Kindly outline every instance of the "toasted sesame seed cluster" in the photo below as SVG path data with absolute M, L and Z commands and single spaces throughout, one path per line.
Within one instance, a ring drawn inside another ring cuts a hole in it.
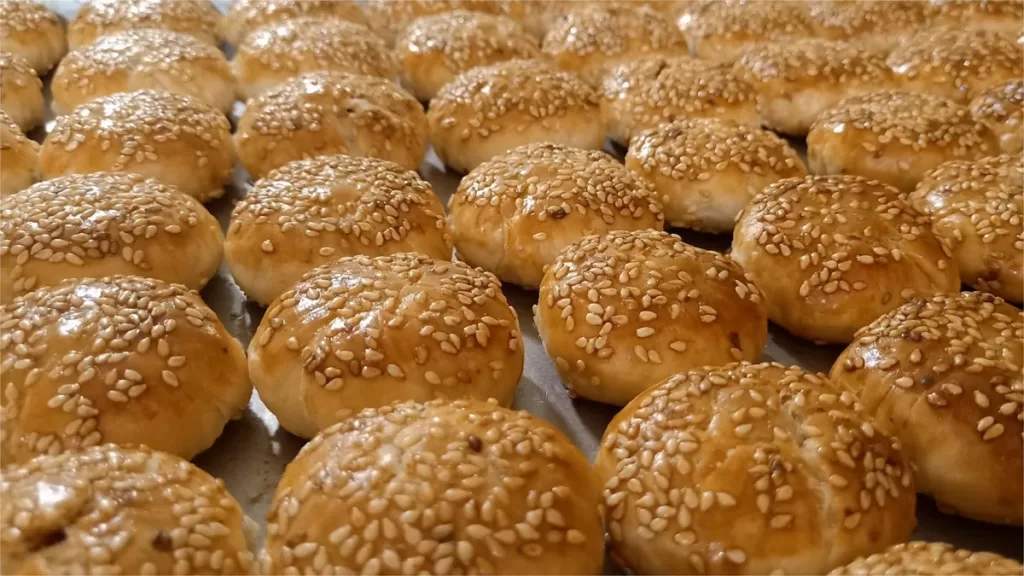
M 0 109 L 0 164 L 3 168 L 0 172 L 0 198 L 27 188 L 40 179 L 39 144 L 27 138 L 15 122 L 4 110 Z
M 0 108 L 8 114 L 21 131 L 27 131 L 42 123 L 45 115 L 45 104 L 43 94 L 43 83 L 27 60 L 20 56 L 9 52 L 0 52 Z
M 44 74 L 54 67 L 65 54 L 67 46 L 60 18 L 45 6 L 34 0 L 4 0 L 0 5 L 0 45 L 3 51 L 12 53 L 25 59 L 38 75 Z
M 366 24 L 366 18 L 358 3 L 352 0 L 232 0 L 227 13 L 221 22 L 221 35 L 232 44 L 237 45 L 243 41 L 246 35 L 262 27 L 292 19 L 303 18 L 325 19 L 335 18 L 361 24 Z
M 806 10 L 799 2 L 767 0 L 752 2 L 718 2 L 712 3 L 695 15 L 688 23 L 686 34 L 690 53 L 704 59 L 722 62 L 732 62 L 747 50 L 762 44 L 773 42 L 785 42 L 811 35 L 811 26 Z
M 848 42 L 869 51 L 883 56 L 899 45 L 904 37 L 924 29 L 931 25 L 933 14 L 927 3 L 914 0 L 888 0 L 884 2 L 866 2 L 859 0 L 814 0 L 808 4 L 808 15 L 814 36 L 829 40 Z
M 956 549 L 947 543 L 935 542 L 912 541 L 895 545 L 882 552 L 859 558 L 847 565 L 835 569 L 828 574 L 832 576 L 863 576 L 871 574 L 901 574 L 909 576 L 925 576 L 934 574 L 987 575 L 993 576 L 998 575 L 1015 576 L 1024 571 L 1024 567 L 1018 561 L 1000 556 L 990 552 L 973 552 L 963 549 Z
M 999 139 L 1000 151 L 1005 154 L 1020 154 L 1024 145 L 1024 80 L 1018 79 L 1002 84 L 994 85 L 977 96 L 970 104 L 971 113 L 974 119 L 986 125 Z
M 210 0 L 90 0 L 82 6 L 68 26 L 68 44 L 74 49 L 91 43 L 102 36 L 118 32 L 148 28 L 167 30 L 189 34 L 210 45 L 217 46 L 220 40 L 217 31 L 222 16 Z
M 364 11 L 368 24 L 375 34 L 384 40 L 388 46 L 393 46 L 399 36 L 411 23 L 422 17 L 460 10 L 488 13 L 499 12 L 495 0 L 365 0 Z

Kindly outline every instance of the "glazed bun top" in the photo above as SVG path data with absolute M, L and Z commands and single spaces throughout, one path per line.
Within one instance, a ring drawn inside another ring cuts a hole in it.
M 68 44 L 73 49 L 91 43 L 101 36 L 117 32 L 147 28 L 154 28 L 174 31 L 192 35 L 204 42 L 216 46 L 220 43 L 217 31 L 222 15 L 209 0 L 91 0 L 80 9 L 68 26 Z
M 317 19 L 336 18 L 360 24 L 366 24 L 366 18 L 359 4 L 352 0 L 233 0 L 222 22 L 221 30 L 226 42 L 237 45 L 249 33 L 264 26 L 298 18 L 313 18 Z
M 24 57 L 40 76 L 50 70 L 66 52 L 67 46 L 63 26 L 59 17 L 45 6 L 34 0 L 5 0 L 0 3 L 0 49 Z
M 849 43 L 813 38 L 807 38 L 788 42 L 764 45 L 748 51 L 737 62 L 734 69 L 741 78 L 753 84 L 769 86 L 791 82 L 800 87 L 825 89 L 830 85 L 856 80 L 864 85 L 884 87 L 891 81 L 891 74 L 885 63 L 884 57 Z
M 1018 561 L 1000 556 L 990 552 L 973 552 L 963 549 L 956 549 L 950 544 L 938 542 L 913 541 L 895 545 L 882 552 L 859 558 L 848 564 L 832 570 L 828 576 L 859 576 L 869 574 L 897 574 L 909 576 L 929 576 L 937 574 L 954 574 L 966 576 L 1018 576 L 1024 571 L 1024 567 Z

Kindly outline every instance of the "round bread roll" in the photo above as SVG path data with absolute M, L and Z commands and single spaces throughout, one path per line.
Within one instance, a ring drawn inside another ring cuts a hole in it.
M 755 89 L 758 96 L 759 110 L 764 126 L 778 132 L 794 136 L 805 136 L 819 114 L 825 110 L 833 107 L 846 97 L 895 86 L 891 72 L 887 66 L 884 57 L 847 43 L 818 39 L 803 39 L 791 42 L 772 44 L 753 49 L 742 56 L 735 65 L 734 74 Z
M 1019 154 L 1024 147 L 1024 80 L 1017 79 L 1000 85 L 995 85 L 978 95 L 970 104 L 970 109 L 974 119 L 986 125 L 999 139 L 1000 151 L 1006 154 Z
M 463 178 L 449 203 L 451 229 L 458 256 L 468 263 L 493 272 L 503 281 L 534 289 L 540 285 L 545 269 L 565 247 L 587 236 L 617 230 L 663 229 L 662 208 L 650 185 L 604 152 L 580 150 L 548 143 L 518 147 L 481 165 Z
M 416 170 L 423 160 L 426 151 L 428 134 L 426 116 L 420 103 L 392 82 L 375 77 L 321 71 L 308 73 L 286 81 L 249 101 L 239 122 L 234 141 L 240 161 L 253 178 L 262 178 L 272 170 L 295 160 L 323 155 L 341 154 L 390 160 L 409 170 Z
M 1024 431 L 1024 383 L 1021 372 L 1024 361 L 1024 313 L 995 296 L 979 292 L 965 292 L 912 301 L 880 317 L 857 333 L 857 339 L 840 355 L 831 371 L 832 379 L 855 390 L 866 409 L 876 417 L 877 426 L 899 437 L 914 465 L 918 491 L 932 495 L 944 510 L 984 521 L 1020 525 L 1024 522 L 1024 490 L 1020 478 L 1024 475 L 1022 435 Z
M 909 197 L 916 209 L 931 216 L 935 232 L 951 249 L 958 264 L 963 282 L 983 291 L 992 293 L 1016 303 L 1024 302 L 1024 192 L 1024 160 L 1019 156 L 1002 155 L 973 162 L 957 161 L 946 163 L 927 175 Z
M 365 0 L 363 9 L 369 26 L 377 36 L 383 39 L 388 46 L 393 46 L 406 27 L 418 18 L 458 10 L 491 13 L 497 12 L 498 8 L 495 0 Z
M 18 296 L 42 286 L 51 286 L 69 279 L 126 274 L 134 274 L 184 285 L 191 289 L 199 290 L 216 274 L 223 252 L 223 236 L 218 221 L 196 200 L 163 183 L 134 174 L 122 173 L 97 173 L 86 175 L 71 175 L 41 182 L 7 199 L 0 213 L 0 300 L 6 304 Z
M 628 145 L 631 138 L 641 132 L 678 119 L 714 117 L 730 120 L 756 128 L 760 127 L 762 121 L 757 111 L 757 94 L 753 87 L 740 79 L 728 68 L 711 66 L 707 62 L 684 57 L 674 58 L 654 58 L 639 60 L 616 67 L 605 76 L 602 86 L 601 108 L 608 123 L 610 139 L 624 146 Z
M 73 49 L 93 43 L 96 39 L 113 33 L 147 28 L 166 30 L 188 34 L 212 46 L 218 46 L 220 42 L 217 32 L 222 16 L 213 3 L 207 0 L 91 0 L 82 6 L 68 26 L 68 45 Z
M 757 46 L 774 42 L 787 42 L 812 35 L 807 11 L 802 3 L 782 0 L 760 0 L 753 2 L 718 2 L 710 4 L 693 17 L 686 25 L 686 35 L 690 53 L 703 59 L 731 63 L 748 50 Z
M 764 187 L 781 179 L 807 175 L 807 170 L 799 156 L 785 141 L 770 132 L 715 118 L 697 118 L 686 120 L 677 120 L 643 132 L 633 138 L 625 162 L 626 166 L 650 183 L 663 204 L 666 223 L 670 226 L 717 233 L 732 233 L 737 213 Z
M 435 97 L 440 89 L 460 74 L 473 68 L 514 59 L 526 59 L 542 57 L 537 43 L 513 20 L 500 16 L 461 10 L 421 18 L 410 24 L 396 42 L 395 51 L 402 70 L 402 82 L 420 101 L 428 101 Z
M 0 107 L 18 127 L 21 131 L 26 132 L 43 123 L 45 114 L 45 104 L 43 96 L 43 84 L 27 60 L 15 54 L 7 52 L 0 52 Z
M 953 160 L 971 160 L 998 153 L 998 140 L 984 125 L 972 119 L 966 108 L 946 99 L 928 94 L 882 90 L 848 98 L 820 114 L 808 133 L 807 142 L 807 158 L 811 172 L 817 174 L 853 174 L 879 180 L 908 193 L 931 170 L 945 162 Z
M 1005 1 L 999 0 L 931 0 L 930 7 L 935 25 L 957 29 L 965 29 L 984 30 L 1002 33 L 1019 34 L 1024 17 L 1024 4 L 1018 0 Z
M 262 178 L 234 208 L 225 246 L 227 264 L 240 288 L 251 298 L 265 305 L 299 281 L 304 274 L 316 266 L 334 261 L 341 256 L 364 255 L 374 256 L 416 251 L 441 260 L 450 260 L 452 246 L 442 205 L 429 184 L 416 174 L 388 161 L 337 155 L 292 162 Z
M 302 18 L 327 19 L 333 18 L 366 25 L 366 18 L 360 5 L 355 0 L 232 0 L 226 16 L 221 21 L 221 36 L 232 45 L 238 45 L 248 33 L 267 25 L 280 23 L 291 19 Z
M 40 179 L 39 144 L 26 137 L 6 112 L 0 109 L 0 164 L 3 168 L 0 172 L 0 196 L 9 195 L 29 187 Z
M 81 574 L 114 572 L 128 574 L 247 574 L 254 560 L 247 541 L 252 523 L 221 481 L 182 459 L 141 446 L 123 447 L 107 444 L 65 454 L 40 456 L 24 464 L 5 468 L 0 487 L 0 529 L 3 533 L 4 550 L 0 555 L 0 569 L 5 574 Z
M 95 98 L 143 89 L 163 90 L 192 97 L 225 113 L 230 113 L 235 97 L 234 79 L 230 66 L 219 49 L 184 33 L 153 29 L 141 29 L 115 33 L 101 37 L 95 42 L 72 51 L 62 60 L 51 82 L 54 112 L 59 115 L 69 113 L 76 107 Z
M 518 22 L 531 36 L 540 41 L 555 24 L 571 10 L 583 8 L 583 4 L 572 0 L 547 0 L 543 1 L 529 0 L 495 0 L 497 12 Z M 635 6 L 641 2 L 631 2 Z M 609 2 L 601 2 L 606 5 Z
M 385 45 L 364 26 L 335 18 L 320 19 L 305 18 L 285 21 L 260 28 L 247 35 L 238 47 L 232 62 L 242 95 L 248 100 L 290 79 L 308 72 L 324 71 L 366 75 L 395 80 L 398 75 L 398 66 L 395 57 Z
M 284 473 L 268 513 L 267 542 L 261 557 L 262 568 L 267 574 L 317 571 L 319 565 L 336 573 L 527 574 L 599 574 L 604 560 L 601 520 L 597 510 L 599 491 L 585 456 L 556 427 L 523 411 L 512 411 L 489 402 L 461 400 L 454 402 L 405 403 L 364 412 L 326 431 L 304 447 Z
M 795 335 L 818 342 L 849 343 L 856 330 L 912 298 L 959 290 L 959 273 L 945 245 L 933 234 L 928 218 L 914 210 L 899 191 L 882 183 L 855 176 L 811 176 L 782 180 L 763 189 L 737 217 L 731 255 L 765 294 L 770 319 Z
M 932 13 L 927 2 L 919 0 L 887 0 L 880 2 L 857 0 L 814 0 L 806 3 L 813 36 L 822 39 L 847 42 L 884 57 L 901 43 L 905 37 L 932 27 Z
M 599 150 L 604 146 L 606 131 L 596 92 L 576 74 L 559 71 L 545 63 L 535 60 L 512 60 L 503 63 L 471 69 L 444 86 L 430 104 L 427 114 L 431 142 L 437 155 L 443 162 L 456 171 L 465 173 L 482 163 L 518 146 L 538 142 L 549 142 L 577 148 Z
M 5 390 L 0 451 L 5 464 L 23 462 L 38 454 L 57 454 L 106 442 L 142 444 L 189 459 L 212 445 L 229 419 L 242 414 L 253 389 L 247 378 L 245 352 L 196 293 L 180 285 L 137 276 L 112 276 L 101 279 L 73 279 L 54 286 L 41 288 L 0 306 L 0 325 L 4 326 L 0 382 Z
M 862 576 L 872 574 L 898 574 L 910 576 L 928 576 L 936 574 L 982 575 L 996 575 L 1017 576 L 1024 571 L 1024 567 L 1018 561 L 1000 556 L 990 552 L 973 552 L 962 549 L 955 549 L 950 544 L 935 542 L 912 541 L 895 545 L 882 552 L 871 555 L 865 558 L 859 558 L 847 565 L 831 570 L 829 576 Z
M 636 574 L 767 574 L 773 571 L 791 574 L 820 574 L 835 566 L 909 538 L 915 523 L 915 494 L 911 465 L 896 439 L 879 431 L 850 392 L 821 375 L 778 364 L 735 363 L 719 368 L 709 367 L 678 374 L 640 394 L 613 419 L 606 430 L 594 466 L 603 487 L 603 511 L 609 535 L 610 554 Z
M 42 146 L 40 156 L 44 178 L 106 171 L 135 173 L 160 180 L 204 202 L 221 196 L 225 185 L 232 181 L 233 155 L 229 121 L 219 111 L 195 98 L 159 90 L 140 90 L 128 93 L 118 93 L 92 100 L 75 108 L 70 114 L 58 117 Z
M 570 395 L 622 406 L 649 387 L 674 374 L 707 365 L 723 365 L 738 360 L 758 361 L 767 336 L 767 315 L 761 292 L 745 278 L 744 271 L 727 256 L 687 245 L 677 236 L 654 230 L 614 231 L 602 236 L 588 236 L 563 250 L 546 272 L 541 284 L 535 322 L 547 353 L 553 359 Z
M 0 4 L 0 46 L 4 52 L 12 53 L 25 59 L 38 75 L 42 75 L 51 70 L 63 56 L 67 49 L 64 29 L 59 18 L 45 6 L 34 0 L 3 0 Z
M 888 56 L 887 62 L 897 80 L 904 89 L 934 94 L 965 104 L 988 87 L 1024 77 L 1024 54 L 1019 47 L 1002 34 L 980 30 L 940 30 L 921 33 L 906 40 Z
M 286 430 L 305 438 L 365 408 L 379 408 L 397 401 L 466 398 L 496 398 L 503 406 L 511 405 L 523 368 L 524 350 L 515 310 L 506 301 L 497 278 L 483 270 L 411 252 L 373 258 L 365 256 L 345 257 L 313 270 L 271 304 L 249 346 L 249 370 L 260 396 Z

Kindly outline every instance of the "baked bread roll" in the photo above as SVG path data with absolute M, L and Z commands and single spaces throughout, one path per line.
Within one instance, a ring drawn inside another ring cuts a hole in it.
M 1019 154 L 1024 148 L 1022 141 L 1024 130 L 1024 80 L 1017 79 L 1000 85 L 992 86 L 977 96 L 969 105 L 973 118 L 987 126 L 999 139 L 1000 151 L 1005 154 Z
M 43 123 L 45 114 L 45 104 L 43 96 L 43 84 L 27 60 L 15 54 L 7 52 L 0 52 L 0 107 L 18 127 L 21 131 L 26 132 Z
M 425 156 L 428 134 L 426 116 L 420 103 L 392 82 L 375 77 L 321 71 L 308 73 L 286 81 L 249 101 L 239 121 L 234 142 L 240 161 L 254 179 L 263 177 L 272 170 L 295 160 L 323 155 L 344 154 L 352 156 L 379 158 L 392 161 L 409 170 L 416 170 Z
M 515 147 L 536 142 L 549 142 L 577 148 L 598 150 L 603 147 L 606 134 L 605 124 L 602 119 L 597 94 L 576 74 L 560 71 L 538 60 L 513 60 L 489 66 L 474 68 L 443 87 L 431 102 L 427 115 L 434 151 L 443 162 L 456 171 L 466 173 L 482 163 Z
M 137 276 L 112 276 L 101 279 L 76 279 L 39 289 L 0 306 L 0 322 L 13 343 L 27 342 L 32 345 L 5 346 L 0 354 L 3 371 L 0 380 L 5 391 L 0 452 L 6 464 L 23 462 L 39 454 L 57 454 L 106 443 L 141 444 L 189 459 L 211 446 L 230 418 L 239 416 L 248 403 L 252 388 L 246 373 L 244 350 L 197 294 L 180 285 Z
M 1024 160 L 1019 156 L 1004 155 L 986 158 L 974 162 L 958 161 L 946 163 L 927 175 L 909 197 L 915 208 L 931 217 L 935 233 L 950 247 L 959 266 L 962 281 L 979 290 L 992 293 L 1016 303 L 1024 302 L 1024 182 Z
M 654 230 L 614 231 L 602 236 L 588 236 L 564 249 L 544 274 L 534 320 L 548 355 L 554 360 L 561 378 L 572 396 L 623 406 L 644 390 L 674 374 L 707 365 L 722 365 L 739 360 L 758 361 L 767 336 L 767 314 L 761 293 L 745 276 L 743 270 L 727 256 L 687 245 L 677 236 Z
M 831 378 L 855 391 L 880 428 L 898 436 L 914 464 L 918 491 L 933 495 L 942 510 L 985 521 L 1021 525 L 1024 520 L 1023 452 L 1024 388 L 1020 367 L 1024 365 L 1024 313 L 991 294 L 967 292 L 912 301 L 880 317 L 857 333 L 857 339 L 840 355 L 832 369 Z
M 84 174 L 104 171 L 137 173 L 174 186 L 183 192 L 205 202 L 220 197 L 232 177 L 233 155 L 229 122 L 223 114 L 198 99 L 160 90 L 141 90 L 128 93 L 118 93 L 91 100 L 77 107 L 69 114 L 58 117 L 42 146 L 40 155 L 44 179 L 69 174 Z
M 496 15 L 461 10 L 421 18 L 410 24 L 395 42 L 395 52 L 402 69 L 402 84 L 421 101 L 430 101 L 443 86 L 460 74 L 473 68 L 514 59 L 540 58 L 541 53 L 536 41 L 532 38 L 513 20 Z
M 1021 26 L 1024 21 L 1024 3 L 1019 1 L 979 0 L 931 0 L 930 4 L 932 19 L 936 26 L 958 29 L 984 30 L 1002 33 L 1019 34 Z
M 582 150 L 546 143 L 518 147 L 479 166 L 462 179 L 455 193 L 449 200 L 450 224 L 458 256 L 469 264 L 491 271 L 503 281 L 534 289 L 540 285 L 545 269 L 565 247 L 587 236 L 617 230 L 661 229 L 664 225 L 661 205 L 650 185 L 604 152 Z
M 822 39 L 846 42 L 884 57 L 895 48 L 908 36 L 933 27 L 933 13 L 929 6 L 929 2 L 917 0 L 888 0 L 881 2 L 854 0 L 813 0 L 806 3 L 813 36 Z
M 821 574 L 833 567 L 908 539 L 915 524 L 915 493 L 911 465 L 898 440 L 878 430 L 850 392 L 821 375 L 778 364 L 735 363 L 719 368 L 708 367 L 681 373 L 641 393 L 609 423 L 598 451 L 594 469 L 603 487 L 603 507 L 611 555 L 635 574 L 766 574 L 775 571 L 791 574 Z
M 766 45 L 750 50 L 739 59 L 733 69 L 737 77 L 753 87 L 758 97 L 758 109 L 764 125 L 775 131 L 794 136 L 805 136 L 818 115 L 847 97 L 896 86 L 883 56 L 844 42 L 816 39 L 802 39 L 789 42 Z
M 813 35 L 805 6 L 801 3 L 782 0 L 760 0 L 755 2 L 719 2 L 711 3 L 688 21 L 685 30 L 690 53 L 703 59 L 731 63 L 748 50 L 757 46 L 775 42 L 788 42 Z
M 0 109 L 0 164 L 3 168 L 0 172 L 0 196 L 6 196 L 27 188 L 40 179 L 39 144 L 26 137 L 6 112 Z
M 429 184 L 413 172 L 383 160 L 334 155 L 289 163 L 260 180 L 234 208 L 225 246 L 227 264 L 240 288 L 251 298 L 265 305 L 290 288 L 309 270 L 343 256 L 362 255 L 374 256 L 416 251 L 441 260 L 450 260 L 452 246 L 442 205 Z
M 254 556 L 249 550 L 247 523 L 252 523 L 220 481 L 188 462 L 144 446 L 123 447 L 107 444 L 80 451 L 53 456 L 41 456 L 25 464 L 5 468 L 0 488 L 0 526 L 4 534 L 4 548 L 0 556 L 0 569 L 5 574 L 77 574 L 115 571 L 126 574 L 231 574 L 248 573 Z
M 300 18 L 265 26 L 248 34 L 238 46 L 232 62 L 241 93 L 245 99 L 252 98 L 290 79 L 308 72 L 323 71 L 375 76 L 387 79 L 397 79 L 398 66 L 394 56 L 381 41 L 364 26 L 335 18 L 318 19 Z
M 238 45 L 247 34 L 264 26 L 298 18 L 330 19 L 334 18 L 366 25 L 366 18 L 360 5 L 355 0 L 232 0 L 226 16 L 221 21 L 221 36 L 232 45 Z
M 69 175 L 38 183 L 14 196 L 8 197 L 0 213 L 0 301 L 6 303 L 21 295 L 43 286 L 52 286 L 70 279 L 124 274 L 151 277 L 199 290 L 216 274 L 223 252 L 223 236 L 218 221 L 196 200 L 163 183 L 134 174 L 122 173 L 96 173 L 87 175 Z
M 727 67 L 715 67 L 706 62 L 683 56 L 675 58 L 654 58 L 639 60 L 618 66 L 610 71 L 603 80 L 601 107 L 608 124 L 609 138 L 626 147 L 630 139 L 641 132 L 678 119 L 715 117 L 730 120 L 756 128 L 760 127 L 762 121 L 757 111 L 757 94 L 753 87 L 740 79 Z
M 91 0 L 82 6 L 68 26 L 68 44 L 73 49 L 90 44 L 100 37 L 113 33 L 146 28 L 166 30 L 188 34 L 212 46 L 219 46 L 220 38 L 217 32 L 222 16 L 213 3 L 207 0 Z
M 857 559 L 847 565 L 835 569 L 828 574 L 832 576 L 879 574 L 901 574 L 909 576 L 926 576 L 936 574 L 988 575 L 1018 576 L 1024 568 L 1018 561 L 1000 556 L 991 552 L 973 552 L 962 549 L 955 549 L 949 543 L 913 541 L 895 545 L 881 552 Z
M 658 198 L 662 200 L 666 225 L 717 233 L 732 233 L 737 213 L 764 187 L 781 179 L 807 175 L 807 170 L 799 156 L 785 141 L 770 132 L 715 118 L 696 118 L 675 121 L 641 133 L 632 139 L 625 161 L 626 166 L 652 185 Z
M 547 32 L 563 17 L 570 11 L 584 7 L 583 3 L 567 0 L 547 0 L 543 1 L 529 0 L 495 0 L 497 12 L 516 21 L 533 37 L 539 41 L 542 41 Z M 641 2 L 630 2 L 635 6 Z M 606 5 L 610 2 L 601 2 L 601 5 Z
M 849 343 L 856 330 L 912 298 L 959 290 L 959 273 L 946 246 L 932 232 L 929 219 L 912 208 L 903 193 L 880 182 L 854 176 L 811 176 L 782 180 L 763 189 L 737 217 L 731 255 L 765 294 L 770 319 L 795 335 L 818 342 Z
M 396 401 L 468 398 L 496 398 L 503 406 L 511 405 L 523 367 L 524 351 L 516 313 L 508 304 L 495 277 L 481 270 L 411 252 L 373 258 L 365 256 L 346 257 L 313 270 L 271 304 L 249 346 L 249 370 L 261 398 L 287 431 L 308 439 L 319 431 L 366 408 L 384 407 Z
M 0 5 L 0 45 L 4 51 L 20 56 L 25 59 L 38 75 L 42 75 L 49 71 L 65 54 L 67 47 L 63 25 L 57 15 L 36 0 L 4 0 Z
M 949 100 L 929 94 L 882 90 L 848 98 L 820 114 L 808 133 L 807 154 L 809 169 L 816 174 L 851 174 L 879 180 L 909 193 L 930 170 L 945 162 L 953 160 L 971 160 L 998 153 L 998 140 L 984 125 L 972 119 L 967 109 Z
M 364 11 L 369 26 L 378 37 L 382 38 L 389 47 L 394 45 L 398 36 L 415 20 L 422 17 L 459 10 L 492 13 L 499 11 L 495 0 L 367 0 L 364 3 Z
M 598 574 L 604 561 L 601 521 L 597 511 L 599 488 L 582 453 L 557 428 L 525 412 L 507 410 L 495 404 L 477 401 L 435 402 L 424 404 L 408 403 L 367 411 L 328 430 L 306 445 L 284 473 L 268 513 L 267 544 L 261 556 L 262 570 L 267 574 L 316 571 L 319 565 L 336 573 L 527 574 Z

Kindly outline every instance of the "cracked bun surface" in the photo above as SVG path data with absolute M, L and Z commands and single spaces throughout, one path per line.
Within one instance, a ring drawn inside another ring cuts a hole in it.
M 232 0 L 226 15 L 221 22 L 221 34 L 230 44 L 237 45 L 243 41 L 246 35 L 266 25 L 275 24 L 288 20 L 303 18 L 326 19 L 339 19 L 365 25 L 367 20 L 360 5 L 355 0 Z
M 871 574 L 900 574 L 910 576 L 926 576 L 936 574 L 958 574 L 968 576 L 997 575 L 1016 576 L 1024 572 L 1024 567 L 1017 561 L 989 552 L 974 552 L 963 549 L 955 549 L 952 545 L 939 542 L 912 541 L 895 545 L 882 552 L 859 558 L 848 564 L 832 570 L 828 576 L 865 576 Z
M 999 139 L 1000 151 L 1005 154 L 1020 154 L 1024 145 L 1024 80 L 1019 79 L 990 87 L 971 101 L 970 108 L 973 118 L 987 126 Z
M 6 196 L 27 188 L 40 179 L 39 144 L 27 137 L 8 114 L 0 108 L 0 163 L 4 167 L 0 173 L 0 196 Z
M 43 123 L 45 116 L 45 103 L 43 95 L 43 83 L 27 60 L 16 54 L 9 52 L 0 52 L 0 107 L 22 131 L 26 132 Z
M 90 44 L 104 35 L 131 30 L 146 29 L 160 29 L 188 34 L 214 47 L 218 46 L 220 39 L 217 32 L 222 15 L 210 0 L 91 0 L 82 6 L 68 26 L 68 43 L 71 50 Z
M 58 16 L 42 4 L 33 0 L 6 0 L 0 3 L 0 45 L 5 52 L 9 52 L 24 58 L 39 76 L 45 74 L 57 64 L 67 51 L 67 45 L 63 26 Z

